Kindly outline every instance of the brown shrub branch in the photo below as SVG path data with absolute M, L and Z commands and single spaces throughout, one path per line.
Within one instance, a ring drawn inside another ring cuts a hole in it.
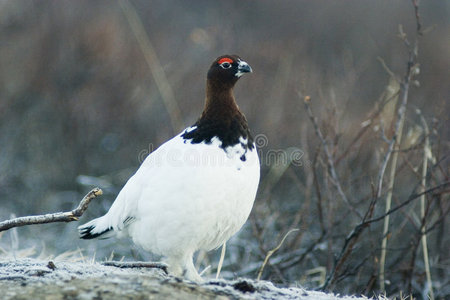
M 71 211 L 67 212 L 60 212 L 48 214 L 41 215 L 29 216 L 20 217 L 0 222 L 0 232 L 16 227 L 28 225 L 43 224 L 47 223 L 60 222 L 68 222 L 77 221 L 81 217 L 88 207 L 89 203 L 98 196 L 102 195 L 102 190 L 98 188 L 95 188 L 86 194 L 79 204 L 78 207 Z

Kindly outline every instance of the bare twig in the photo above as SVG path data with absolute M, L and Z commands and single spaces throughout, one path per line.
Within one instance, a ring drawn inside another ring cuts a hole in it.
M 343 246 L 339 255 L 335 258 L 334 262 L 334 266 L 321 287 L 321 289 L 325 289 L 334 284 L 339 278 L 339 272 L 344 263 L 350 255 L 352 251 L 354 246 L 365 228 L 367 228 L 369 225 L 366 220 L 371 218 L 373 214 L 376 202 L 376 198 L 373 198 L 365 214 L 361 223 L 353 229 L 351 233 L 347 237 L 344 242 L 344 246 Z
M 335 161 L 335 165 L 338 165 L 342 160 L 344 158 L 348 155 L 353 146 L 367 133 L 374 123 L 374 119 L 378 117 L 383 111 L 386 105 L 396 98 L 399 94 L 399 90 L 393 92 L 386 96 L 381 97 L 376 106 L 369 114 L 368 118 L 363 123 L 363 125 L 352 141 L 349 144 L 346 149 L 342 153 Z M 384 131 L 384 126 L 380 128 Z M 389 85 L 385 88 L 388 89 Z
M 403 31 L 402 26 L 399 25 L 400 37 L 408 48 L 409 52 L 409 58 L 407 64 L 407 69 L 404 77 L 401 83 L 401 103 L 398 112 L 398 117 L 395 126 L 394 134 L 389 145 L 388 150 L 385 156 L 379 178 L 377 194 L 378 199 L 381 195 L 381 188 L 385 170 L 392 153 L 392 157 L 388 187 L 386 199 L 385 212 L 388 212 L 391 208 L 391 202 L 395 179 L 397 165 L 398 151 L 393 152 L 394 148 L 398 148 L 401 142 L 404 122 L 410 83 L 412 79 L 418 72 L 417 60 L 418 50 L 418 39 L 419 31 L 416 32 L 416 37 L 414 45 L 412 46 L 407 39 L 406 35 Z M 384 220 L 383 231 L 383 237 L 381 246 L 380 265 L 379 282 L 381 291 L 385 291 L 385 269 L 386 249 L 388 236 L 389 224 L 390 219 L 388 214 Z M 413 3 L 416 10 L 416 18 L 417 24 L 421 24 L 418 18 L 418 2 L 413 0 Z M 417 29 L 420 30 L 420 26 L 418 25 Z
M 385 62 L 383 58 L 379 57 L 377 57 L 377 59 L 381 64 L 383 68 L 390 76 L 392 78 L 398 81 L 398 82 L 400 81 L 396 75 L 396 74 L 392 72 Z
M 437 225 L 444 223 L 443 221 L 446 220 L 447 216 L 450 212 L 450 207 L 447 208 L 447 209 L 443 211 L 441 215 L 438 219 L 434 221 L 435 222 L 428 227 L 427 227 L 425 232 L 423 233 L 427 234 L 433 230 L 437 227 Z M 449 190 L 448 192 L 450 192 Z
M 298 229 L 290 229 L 285 235 L 279 244 L 273 249 L 268 252 L 260 269 L 257 276 L 257 280 L 260 280 L 261 277 L 264 269 L 269 259 L 282 245 L 289 234 L 293 232 L 300 230 Z
M 343 275 L 339 275 L 340 270 L 345 262 L 352 252 L 355 245 L 365 228 L 367 228 L 369 225 L 366 220 L 371 218 L 373 214 L 376 202 L 375 198 L 373 198 L 364 216 L 362 221 L 359 225 L 355 227 L 345 240 L 344 245 L 341 250 L 340 254 L 335 258 L 334 262 L 334 266 L 331 271 L 321 288 L 323 289 L 328 288 L 331 284 L 331 286 Z
M 168 265 L 167 264 L 160 262 L 131 262 L 111 261 L 106 261 L 101 263 L 103 265 L 108 266 L 112 266 L 120 268 L 157 268 L 163 270 L 167 275 L 168 273 L 167 269 Z
M 66 222 L 77 221 L 79 217 L 83 215 L 92 199 L 96 198 L 98 196 L 102 195 L 102 190 L 98 188 L 94 188 L 83 198 L 77 208 L 71 211 L 67 212 L 61 212 L 41 215 L 20 217 L 0 222 L 0 232 L 7 230 L 11 228 L 23 226 L 27 225 L 42 224 L 56 222 Z
M 280 268 L 283 270 L 287 269 L 295 265 L 300 263 L 313 251 L 320 245 L 327 236 L 328 234 L 327 232 L 323 231 L 318 239 L 311 243 L 309 247 L 305 249 L 301 249 L 300 253 L 293 252 L 292 255 L 288 255 L 282 259 L 273 258 L 271 263 L 273 266 L 274 261 L 278 260 L 280 264 Z
M 382 215 L 372 219 L 365 221 L 362 225 L 373 223 L 382 220 L 387 216 L 390 215 L 401 208 L 407 205 L 416 199 L 424 195 L 434 192 L 438 190 L 442 190 L 450 186 L 450 181 L 446 181 L 432 188 L 430 188 L 422 192 L 415 194 L 413 194 L 406 200 L 400 204 L 386 212 Z
M 385 290 L 384 280 L 384 273 L 386 253 L 386 248 L 388 236 L 389 224 L 390 219 L 388 214 L 384 220 L 383 232 L 383 236 L 381 248 L 380 265 L 380 290 L 383 291 Z M 392 147 L 389 147 L 391 151 L 394 150 L 394 146 L 400 144 L 402 136 L 404 120 L 406 104 L 407 102 L 407 90 L 404 90 L 404 94 L 402 104 L 399 110 L 399 118 L 397 123 L 396 130 L 394 133 L 395 139 L 393 138 L 391 143 Z M 394 152 L 392 157 L 388 187 L 388 193 L 387 191 L 385 210 L 386 212 L 390 210 L 395 179 L 397 163 L 398 156 L 398 152 Z
M 310 104 L 311 100 L 310 96 L 305 96 L 303 99 L 307 113 L 312 123 L 316 133 L 322 144 L 322 146 L 327 158 L 328 169 L 331 176 L 333 180 L 331 181 L 336 188 L 340 196 L 345 203 L 350 207 L 351 211 L 357 215 L 358 217 L 362 218 L 361 214 L 357 211 L 349 201 L 343 190 L 335 168 L 334 160 L 332 154 L 329 149 L 328 144 L 321 131 L 316 119 L 313 114 L 311 108 Z M 302 98 L 300 94 L 298 95 Z
M 313 171 L 313 180 L 316 192 L 317 198 L 317 206 L 319 221 L 322 233 L 323 233 L 327 230 L 326 229 L 324 221 L 324 214 L 323 209 L 322 198 L 316 169 L 317 165 L 318 157 L 320 153 L 320 148 L 318 148 L 314 156 L 314 161 L 312 169 Z
M 173 90 L 167 78 L 164 70 L 159 60 L 155 50 L 135 9 L 128 0 L 119 0 L 118 2 L 139 44 L 157 87 L 159 91 L 170 118 L 171 124 L 175 133 L 184 128 L 184 126 L 181 111 L 175 98 Z
M 422 234 L 421 238 L 423 251 L 424 263 L 430 300 L 434 300 L 434 295 L 432 285 L 431 273 L 430 268 L 428 251 L 427 242 L 426 226 L 425 211 L 425 194 L 422 194 L 420 202 L 421 204 L 420 215 L 422 219 L 421 234 Z M 430 148 L 429 141 L 429 128 L 425 119 L 418 109 L 417 111 L 420 115 L 421 120 L 424 130 L 425 142 L 423 152 L 422 173 L 421 190 L 424 191 L 426 187 L 426 181 L 428 165 L 428 153 Z M 418 23 L 418 32 L 420 29 L 420 23 Z M 417 9 L 415 14 L 418 14 Z
M 449 186 L 450 186 L 450 180 L 434 187 L 416 194 L 413 194 L 406 200 L 402 203 L 386 212 L 382 215 L 374 218 L 368 219 L 367 220 L 367 216 L 371 214 L 366 214 L 363 221 L 352 230 L 347 236 L 344 242 L 344 244 L 339 254 L 335 260 L 335 266 L 328 276 L 323 286 L 319 288 L 323 290 L 330 288 L 328 287 L 335 282 L 338 276 L 336 276 L 338 270 L 344 260 L 343 258 L 349 255 L 351 249 L 355 244 L 357 240 L 365 229 L 371 224 L 385 219 L 386 217 L 415 200 L 426 194 L 441 190 Z M 370 211 L 375 203 L 373 200 L 371 204 L 368 211 Z
M 416 26 L 416 31 L 418 35 L 422 35 L 422 29 L 421 31 L 422 26 L 419 11 L 419 4 L 420 0 L 412 0 L 412 1 L 414 8 L 415 12 Z

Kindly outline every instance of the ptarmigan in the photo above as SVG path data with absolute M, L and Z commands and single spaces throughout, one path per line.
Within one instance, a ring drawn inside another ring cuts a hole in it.
M 120 236 L 129 235 L 134 243 L 146 250 L 165 257 L 169 273 L 195 281 L 202 281 L 193 263 L 193 255 L 198 250 L 211 250 L 219 247 L 240 229 L 246 221 L 252 208 L 260 178 L 260 167 L 258 155 L 245 117 L 236 103 L 233 93 L 233 87 L 243 74 L 252 71 L 251 67 L 237 55 L 224 55 L 216 59 L 212 64 L 207 74 L 206 99 L 203 113 L 196 123 L 162 145 L 148 156 L 137 171 L 127 182 L 106 214 L 79 227 L 80 238 L 87 239 L 102 237 L 109 237 L 113 232 Z

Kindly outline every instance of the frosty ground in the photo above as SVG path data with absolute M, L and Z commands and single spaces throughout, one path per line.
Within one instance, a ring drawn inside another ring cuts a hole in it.
M 235 280 L 207 279 L 201 284 L 196 284 L 166 275 L 162 269 L 125 269 L 103 265 L 97 262 L 73 262 L 53 260 L 43 260 L 27 258 L 17 259 L 0 260 L 0 288 L 3 300 L 14 299 L 74 299 L 212 299 L 302 299 L 306 300 L 355 299 L 369 299 L 364 297 L 341 296 L 314 291 L 308 291 L 299 287 L 280 288 L 267 281 L 257 281 L 241 278 Z

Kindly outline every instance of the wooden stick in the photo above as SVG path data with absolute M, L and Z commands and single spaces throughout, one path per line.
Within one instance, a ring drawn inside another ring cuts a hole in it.
M 0 232 L 13 228 L 27 225 L 42 224 L 56 222 L 66 222 L 77 221 L 79 217 L 83 215 L 92 199 L 96 198 L 98 196 L 102 195 L 102 190 L 98 188 L 94 188 L 82 199 L 77 208 L 71 211 L 67 212 L 60 212 L 48 214 L 31 216 L 26 216 L 12 219 L 0 222 Z
M 160 262 L 130 262 L 110 261 L 106 261 L 101 263 L 103 265 L 108 266 L 112 266 L 120 268 L 157 268 L 162 269 L 167 275 L 168 273 L 167 269 L 168 265 L 167 264 Z

